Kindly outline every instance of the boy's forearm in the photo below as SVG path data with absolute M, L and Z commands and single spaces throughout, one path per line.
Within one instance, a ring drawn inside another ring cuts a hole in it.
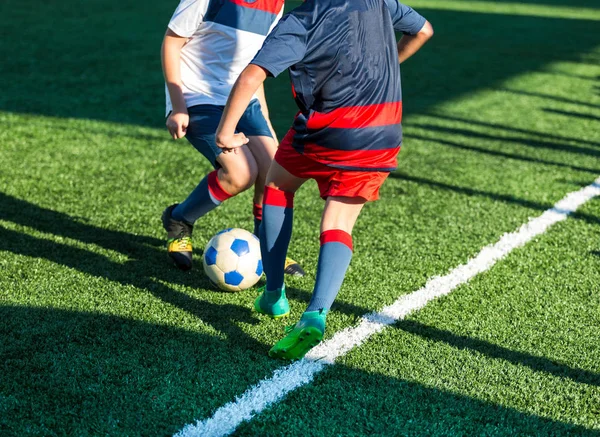
M 182 87 L 180 67 L 180 57 L 181 49 L 185 43 L 185 39 L 177 36 L 168 30 L 164 38 L 161 50 L 161 56 L 163 72 L 165 80 L 173 108 L 174 112 L 182 112 L 186 111 L 186 106 L 183 94 Z
M 258 100 L 261 106 L 261 111 L 264 117 L 267 119 L 269 118 L 269 114 L 264 88 L 264 83 L 258 87 L 258 88 L 255 94 L 256 94 Z
M 264 87 L 264 83 L 257 89 L 256 95 L 258 99 L 261 106 L 261 111 L 267 123 L 275 141 L 278 142 L 276 133 L 272 126 L 269 115 L 268 107 L 265 94 Z
M 404 35 L 397 44 L 399 63 L 402 63 L 417 52 L 433 35 L 433 29 L 430 23 L 426 21 L 422 29 L 415 35 Z
M 253 96 L 259 88 L 266 78 L 266 73 L 262 68 L 252 64 L 250 64 L 240 75 L 235 83 L 227 101 L 217 132 L 217 136 L 230 136 L 234 134 L 237 124 L 244 113 Z

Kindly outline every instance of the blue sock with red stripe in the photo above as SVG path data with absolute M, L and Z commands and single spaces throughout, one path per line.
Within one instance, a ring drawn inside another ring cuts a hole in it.
M 205 177 L 189 195 L 183 202 L 173 209 L 172 214 L 173 219 L 193 224 L 200 218 L 217 207 L 224 201 L 233 197 L 223 189 L 220 184 L 217 177 L 217 170 L 214 170 Z
M 310 301 L 306 311 L 310 311 L 329 310 L 335 299 L 341 286 L 352 257 L 353 249 L 352 236 L 346 232 L 338 229 L 331 229 L 323 232 L 320 237 L 321 244 L 317 270 L 315 287 Z
M 288 248 L 292 233 L 293 221 L 293 203 L 294 193 L 282 191 L 271 187 L 265 187 L 262 214 L 262 223 L 260 227 L 260 238 L 263 267 L 266 277 L 266 292 L 267 296 L 271 293 L 275 294 L 279 293 L 284 284 L 284 275 L 285 261 Z
M 255 235 L 260 238 L 260 227 L 262 220 L 262 205 L 260 204 L 255 204 L 253 205 L 254 227 L 254 235 Z

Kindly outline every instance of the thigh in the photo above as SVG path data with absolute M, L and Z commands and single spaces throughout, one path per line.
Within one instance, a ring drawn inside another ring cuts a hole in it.
M 218 168 L 220 165 L 217 159 L 222 153 L 222 150 L 216 145 L 215 134 L 217 128 L 223 111 L 222 107 L 214 105 L 199 105 L 188 108 L 190 119 L 186 135 L 186 139 L 204 156 L 210 161 L 214 168 Z
M 247 145 L 238 148 L 236 153 L 232 152 L 226 153 L 221 153 L 217 158 L 217 163 L 221 170 L 222 177 L 220 179 L 224 180 L 233 184 L 244 185 L 253 184 L 257 173 L 257 164 L 255 159 Z
M 271 165 L 267 176 L 266 185 L 273 188 L 288 192 L 296 192 L 297 190 L 307 179 L 298 177 L 289 172 L 288 170 L 275 161 L 273 161 Z
M 266 175 L 277 150 L 277 145 L 275 141 L 272 137 L 262 136 L 249 136 L 248 148 L 253 155 L 258 165 L 259 174 Z

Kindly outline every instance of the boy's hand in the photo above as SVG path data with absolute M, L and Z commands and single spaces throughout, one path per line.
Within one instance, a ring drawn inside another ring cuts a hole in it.
M 224 135 L 218 133 L 216 136 L 216 145 L 222 149 L 224 153 L 232 152 L 237 153 L 237 149 L 243 146 L 249 142 L 249 139 L 242 133 L 235 134 L 231 135 Z
M 189 123 L 189 114 L 186 112 L 172 112 L 168 117 L 166 123 L 167 128 L 173 139 L 177 139 L 182 138 L 186 135 L 187 128 Z

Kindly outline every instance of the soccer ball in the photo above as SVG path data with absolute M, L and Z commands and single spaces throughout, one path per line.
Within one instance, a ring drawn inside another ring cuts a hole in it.
M 203 260 L 204 271 L 212 283 L 223 290 L 232 291 L 238 291 L 246 289 L 257 283 L 263 272 L 259 240 L 255 235 L 243 229 L 231 228 L 222 231 L 215 235 L 208 243 L 204 251 Z

